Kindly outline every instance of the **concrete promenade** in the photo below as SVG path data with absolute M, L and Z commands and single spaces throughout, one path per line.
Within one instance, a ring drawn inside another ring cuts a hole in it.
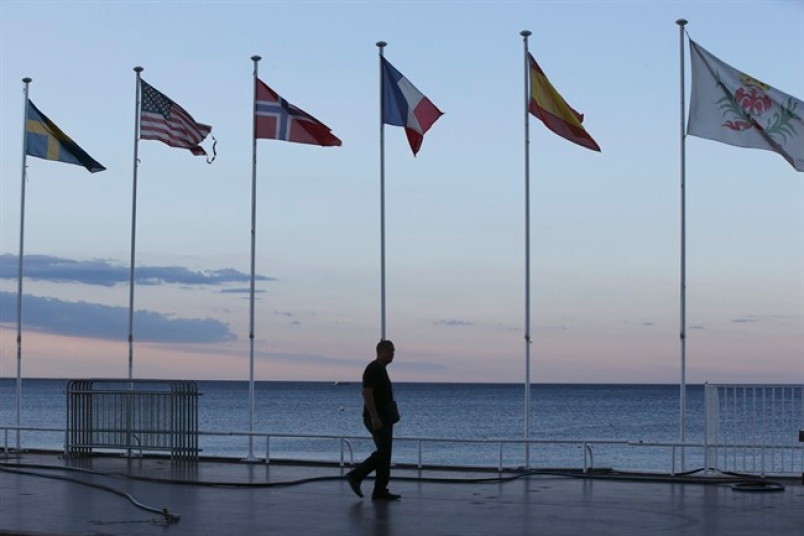
M 261 535 L 314 536 L 493 536 L 498 535 L 595 536 L 751 536 L 755 535 L 804 536 L 804 487 L 799 479 L 771 479 L 770 486 L 733 486 L 739 482 L 718 477 L 682 479 L 638 478 L 627 475 L 570 476 L 544 473 L 524 476 L 514 473 L 393 469 L 391 490 L 404 496 L 397 502 L 373 502 L 370 498 L 372 481 L 364 481 L 365 500 L 355 496 L 342 476 L 346 470 L 333 465 L 257 464 L 204 460 L 196 465 L 177 466 L 164 459 L 101 456 L 85 460 L 64 460 L 59 455 L 44 453 L 0 454 L 0 534 L 94 536 L 162 535 L 179 536 Z

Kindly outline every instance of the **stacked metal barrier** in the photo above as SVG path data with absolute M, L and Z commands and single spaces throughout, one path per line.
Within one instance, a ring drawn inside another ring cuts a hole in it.
M 69 381 L 67 387 L 67 419 L 65 443 L 65 451 L 68 456 L 92 455 L 94 449 L 108 449 L 121 450 L 130 456 L 135 452 L 169 452 L 172 461 L 197 461 L 199 452 L 198 439 L 198 391 L 195 382 L 179 380 L 138 380 L 82 379 Z

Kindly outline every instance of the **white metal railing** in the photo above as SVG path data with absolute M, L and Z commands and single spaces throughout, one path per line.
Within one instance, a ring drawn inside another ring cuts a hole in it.
M 65 454 L 73 456 L 91 455 L 94 449 L 156 450 L 169 452 L 173 461 L 191 461 L 198 457 L 198 390 L 195 382 L 180 380 L 144 380 L 84 379 L 69 381 L 67 385 L 67 428 L 65 436 Z
M 695 443 L 651 442 L 603 439 L 549 439 L 531 440 L 502 438 L 470 439 L 427 437 L 395 437 L 395 444 L 409 445 L 408 450 L 413 453 L 412 464 L 421 469 L 432 467 L 465 468 L 468 464 L 451 462 L 434 462 L 434 456 L 447 444 L 456 449 L 461 446 L 492 447 L 496 454 L 483 457 L 481 462 L 470 467 L 501 470 L 525 468 L 524 445 L 541 448 L 531 452 L 538 454 L 546 449 L 558 449 L 562 454 L 561 460 L 572 464 L 560 466 L 581 469 L 584 473 L 603 467 L 619 471 L 646 470 L 627 465 L 646 451 L 667 450 L 660 457 L 665 460 L 666 474 L 675 475 L 686 471 L 679 465 L 682 451 L 687 452 L 686 459 L 688 463 L 698 459 L 702 462 L 695 469 L 714 469 L 724 472 L 731 471 L 745 473 L 780 476 L 797 476 L 804 471 L 804 444 L 741 444 L 740 448 L 755 451 L 759 457 L 783 451 L 799 462 L 782 465 L 764 462 L 755 466 L 762 470 L 753 470 L 749 467 L 738 470 L 729 467 L 708 465 L 713 449 L 721 452 L 734 450 L 732 444 L 711 442 Z M 221 432 L 199 432 L 200 438 L 229 437 L 238 442 L 241 452 L 245 452 L 249 437 L 265 442 L 265 457 L 257 461 L 268 464 L 279 460 L 286 461 L 338 463 L 341 467 L 355 463 L 355 443 L 372 444 L 369 436 L 356 436 L 313 434 L 283 434 L 241 431 Z M 307 443 L 330 442 L 336 444 L 323 460 L 308 459 L 284 448 L 277 456 L 271 444 L 282 440 L 303 441 Z M 3 451 L 7 453 L 17 450 L 9 445 L 10 435 L 23 432 L 34 433 L 66 433 L 62 428 L 0 426 L 3 431 Z M 516 447 L 522 447 L 520 455 L 504 455 Z M 621 465 L 610 464 L 611 459 L 624 459 Z M 224 458 L 243 459 L 241 455 L 224 456 Z M 557 467 L 541 464 L 545 468 Z M 530 469 L 541 467 L 532 465 Z
M 799 442 L 799 434 L 804 428 L 804 385 L 724 385 L 706 384 L 705 389 L 704 427 L 701 442 L 651 442 L 609 439 L 556 439 L 488 438 L 396 437 L 394 459 L 396 463 L 420 467 L 478 467 L 499 469 L 529 467 L 575 467 L 584 470 L 605 467 L 621 471 L 657 471 L 677 474 L 692 469 L 779 476 L 804 474 L 804 442 Z M 343 465 L 354 463 L 356 458 L 374 449 L 370 437 L 326 434 L 303 434 L 233 431 L 199 431 L 199 447 L 204 455 L 238 459 L 244 451 L 246 442 L 264 442 L 264 463 L 278 460 L 321 461 Z M 1 426 L 3 452 L 8 453 L 20 447 L 20 436 L 32 434 L 45 439 L 46 448 L 64 444 L 65 430 L 60 428 Z M 526 451 L 531 447 L 539 447 L 533 459 L 528 458 Z M 16 448 L 10 446 L 11 436 L 16 438 Z
M 756 473 L 761 475 L 774 474 L 804 473 L 804 443 L 799 442 L 799 434 L 804 428 L 804 385 L 728 385 L 705 384 L 705 467 L 727 472 Z

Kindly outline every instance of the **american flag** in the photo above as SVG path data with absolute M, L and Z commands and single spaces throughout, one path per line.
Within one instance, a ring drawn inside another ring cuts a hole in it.
M 169 98 L 141 79 L 141 93 L 142 97 L 140 121 L 140 139 L 158 140 L 172 147 L 189 149 L 194 155 L 206 156 L 206 152 L 199 144 L 210 134 L 212 127 L 196 122 L 188 112 Z
M 340 146 L 342 142 L 334 135 L 328 127 L 313 117 L 284 99 L 259 79 L 256 80 L 255 125 L 255 139 L 274 139 L 292 142 L 325 146 Z

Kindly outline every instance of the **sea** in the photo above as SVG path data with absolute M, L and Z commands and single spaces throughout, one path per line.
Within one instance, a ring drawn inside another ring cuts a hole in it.
M 539 442 L 525 448 L 524 388 L 522 384 L 464 383 L 394 383 L 394 392 L 402 417 L 394 431 L 394 463 L 412 465 L 504 468 L 525 466 L 551 468 L 612 468 L 617 470 L 670 472 L 673 448 L 663 445 L 680 441 L 680 390 L 678 385 L 590 384 L 532 384 L 530 391 L 530 438 Z M 359 382 L 255 382 L 253 428 L 249 421 L 249 386 L 247 381 L 197 381 L 201 455 L 237 459 L 253 456 L 266 459 L 353 463 L 361 460 L 374 449 L 362 422 L 362 401 Z M 22 379 L 20 422 L 23 427 L 66 428 L 67 379 Z M 690 443 L 703 441 L 703 385 L 687 385 L 686 438 Z M 16 378 L 0 378 L 0 427 L 16 425 Z M 63 450 L 63 432 L 23 431 L 20 438 L 22 449 Z M 701 455 L 689 447 L 685 470 L 703 464 Z M 15 446 L 16 431 L 0 434 L 0 446 Z M 251 430 L 265 435 L 252 438 L 236 434 Z

